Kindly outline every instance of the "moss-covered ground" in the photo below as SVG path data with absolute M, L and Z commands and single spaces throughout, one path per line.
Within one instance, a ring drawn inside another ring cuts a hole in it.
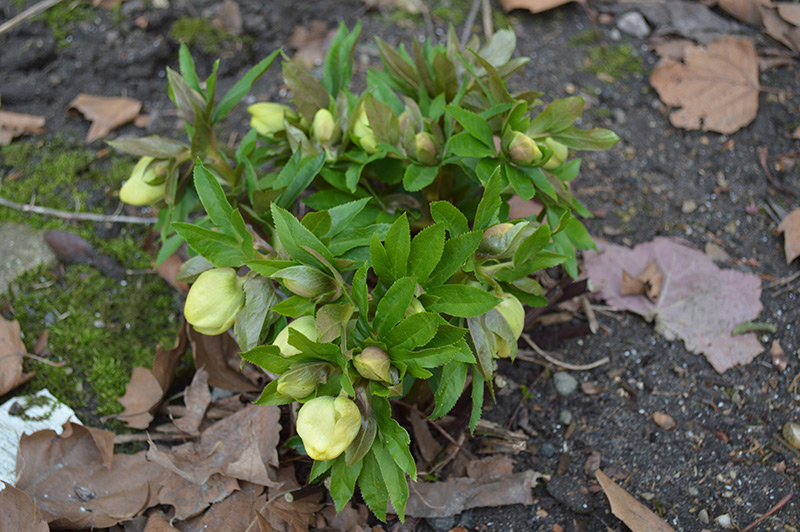
M 29 272 L 14 283 L 6 294 L 0 294 L 0 304 L 6 317 L 19 320 L 29 352 L 41 333 L 48 331 L 48 360 L 67 363 L 62 367 L 55 367 L 30 359 L 25 360 L 25 370 L 38 372 L 19 392 L 32 392 L 44 387 L 77 411 L 82 420 L 97 424 L 99 417 L 122 411 L 117 398 L 123 394 L 133 366 L 150 366 L 157 343 L 172 345 L 177 330 L 180 302 L 174 291 L 151 270 L 153 257 L 140 248 L 149 230 L 141 226 L 115 224 L 110 228 L 104 224 L 68 221 L 24 213 L 0 206 L 0 222 L 20 222 L 41 230 L 56 229 L 76 234 L 88 240 L 97 251 L 115 259 L 129 271 L 124 280 L 116 282 L 88 264 L 75 264 Z M 0 196 L 19 202 L 28 202 L 35 198 L 35 204 L 63 210 L 75 210 L 110 213 L 119 205 L 114 193 L 131 170 L 134 161 L 103 150 L 99 152 L 79 147 L 66 139 L 38 143 L 18 141 L 0 149 Z

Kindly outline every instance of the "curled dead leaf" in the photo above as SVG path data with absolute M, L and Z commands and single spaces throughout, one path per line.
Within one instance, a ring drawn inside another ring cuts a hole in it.
M 106 136 L 114 129 L 132 121 L 138 116 L 143 104 L 135 99 L 120 97 L 107 97 L 90 95 L 81 93 L 68 105 L 68 109 L 78 111 L 88 120 L 92 122 L 86 138 L 86 144 Z
M 778 231 L 784 233 L 784 249 L 787 265 L 795 259 L 800 256 L 800 207 L 787 214 L 781 221 L 778 227 Z
M 758 109 L 759 80 L 758 59 L 754 45 L 750 39 L 729 36 L 712 42 L 708 47 L 686 46 L 683 62 L 664 58 L 653 71 L 650 81 L 664 103 L 681 108 L 670 113 L 670 121 L 676 127 L 705 130 L 728 134 L 734 132 L 750 123 L 756 116 Z
M 630 528 L 632 532 L 675 532 L 672 528 L 663 521 L 654 513 L 638 501 L 626 491 L 611 480 L 602 470 L 597 469 L 595 476 L 607 497 L 611 506 L 612 513 Z
M 21 332 L 19 323 L 16 321 L 9 321 L 0 316 L 0 397 L 16 387 L 22 384 L 34 376 L 34 372 L 23 374 L 22 360 L 27 350 L 21 339 Z
M 6 531 L 27 532 L 49 532 L 49 527 L 43 518 L 37 506 L 29 496 L 24 492 L 3 481 L 4 487 L 0 492 L 0 530 Z
M 44 132 L 45 118 L 40 116 L 4 111 L 0 111 L 0 146 L 4 146 L 9 144 L 13 138 L 23 135 L 38 134 Z
M 187 387 L 184 396 L 187 412 L 184 416 L 174 421 L 175 425 L 182 431 L 194 435 L 199 435 L 199 428 L 205 414 L 206 410 L 211 402 L 211 395 L 208 383 L 208 374 L 203 368 L 199 368 L 195 374 L 189 387 Z

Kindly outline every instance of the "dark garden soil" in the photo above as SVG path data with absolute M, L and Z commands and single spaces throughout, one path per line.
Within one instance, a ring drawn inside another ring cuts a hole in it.
M 703 357 L 688 352 L 681 341 L 667 341 L 639 316 L 625 313 L 600 313 L 597 334 L 570 338 L 544 346 L 565 362 L 584 365 L 606 356 L 611 362 L 589 371 L 571 372 L 583 386 L 566 397 L 556 392 L 552 375 L 560 368 L 523 361 L 500 363 L 499 372 L 505 382 L 494 404 L 487 405 L 485 419 L 527 436 L 527 450 L 514 455 L 518 470 L 533 469 L 552 477 L 536 488 L 534 505 L 476 509 L 452 518 L 416 522 L 417 530 L 448 530 L 460 525 L 468 530 L 619 531 L 627 528 L 611 514 L 608 501 L 595 482 L 591 464 L 596 463 L 678 531 L 722 530 L 714 518 L 726 513 L 740 530 L 754 521 L 790 492 L 800 489 L 800 451 L 785 446 L 775 437 L 787 421 L 800 421 L 800 392 L 791 385 L 800 368 L 800 281 L 776 288 L 763 287 L 761 320 L 775 325 L 778 332 L 761 336 L 766 351 L 750 364 L 718 374 Z M 800 194 L 800 172 L 775 170 L 777 155 L 799 149 L 790 132 L 798 126 L 800 96 L 761 92 L 758 117 L 750 125 L 730 136 L 674 129 L 647 76 L 658 59 L 640 40 L 612 31 L 613 25 L 599 25 L 599 41 L 586 38 L 592 23 L 576 3 L 538 16 L 516 11 L 510 20 L 518 37 L 518 54 L 532 59 L 511 81 L 511 88 L 545 90 L 547 100 L 578 93 L 588 102 L 582 125 L 611 128 L 623 140 L 607 153 L 587 154 L 574 193 L 599 216 L 586 222 L 593 235 L 630 246 L 660 236 L 681 237 L 700 249 L 713 241 L 733 258 L 724 267 L 780 279 L 797 272 L 798 264 L 786 265 L 774 218 L 768 215 L 768 199 L 788 210 L 798 206 L 798 198 L 772 188 L 759 161 L 759 149 L 768 147 L 768 166 L 781 186 Z M 177 45 L 167 34 L 179 16 L 213 16 L 217 0 L 176 1 L 168 9 L 156 9 L 141 0 L 128 0 L 115 12 L 91 9 L 87 18 L 70 24 L 67 38 L 57 41 L 45 22 L 32 20 L 0 37 L 0 96 L 4 110 L 45 116 L 49 133 L 33 142 L 59 137 L 81 147 L 89 123 L 66 113 L 67 104 L 80 92 L 140 99 L 151 119 L 145 131 L 130 125 L 114 131 L 111 136 L 181 135 L 166 92 L 165 67 L 177 68 Z M 244 70 L 286 42 L 293 28 L 321 19 L 332 29 L 340 20 L 351 26 L 360 16 L 365 26 L 356 52 L 357 78 L 362 84 L 366 66 L 379 64 L 373 34 L 395 45 L 427 35 L 425 20 L 399 12 L 368 11 L 360 0 L 272 2 L 240 0 L 244 38 L 221 44 L 221 91 L 227 89 Z M 796 496 L 756 529 L 764 531 L 792 531 L 800 529 L 800 495 Z M 800 85 L 800 70 L 796 64 L 761 73 L 762 86 L 796 91 Z M 287 97 L 277 67 L 273 67 L 253 90 L 254 102 Z M 608 55 L 628 55 L 610 79 L 587 70 Z M 771 365 L 768 346 L 776 339 L 788 355 L 789 367 L 781 372 Z M 476 456 L 497 445 L 479 434 L 465 443 Z M 246 130 L 247 116 L 242 105 L 229 122 L 230 132 Z M 667 431 L 652 421 L 655 411 L 671 415 L 678 427 Z M 202 78 L 216 55 L 194 49 Z M 0 1 L 0 20 L 18 13 L 10 0 Z M 449 20 L 431 18 L 436 35 L 444 35 Z M 550 330 L 582 325 L 584 315 L 579 311 L 573 321 Z M 759 45 L 768 42 L 759 32 L 743 28 Z M 450 10 L 463 20 L 470 3 Z M 90 147 L 104 150 L 102 140 Z

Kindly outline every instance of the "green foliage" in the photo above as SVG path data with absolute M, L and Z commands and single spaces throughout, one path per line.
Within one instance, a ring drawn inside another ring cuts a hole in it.
M 174 22 L 170 28 L 169 33 L 169 37 L 176 42 L 185 44 L 190 47 L 198 49 L 204 53 L 211 55 L 215 55 L 221 53 L 227 43 L 235 42 L 236 38 L 235 36 L 215 26 L 208 19 L 183 16 Z
M 617 79 L 622 79 L 634 74 L 640 74 L 644 71 L 641 57 L 635 54 L 633 48 L 627 43 L 621 43 L 619 44 L 601 44 L 590 47 L 587 52 L 587 56 L 589 60 L 589 64 L 586 68 L 589 72 L 607 74 Z

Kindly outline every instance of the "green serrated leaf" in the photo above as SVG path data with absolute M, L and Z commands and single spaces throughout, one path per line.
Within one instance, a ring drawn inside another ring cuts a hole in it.
M 363 462 L 359 461 L 351 465 L 347 465 L 343 456 L 335 460 L 331 469 L 330 490 L 331 497 L 333 498 L 337 512 L 342 511 L 348 502 L 353 496 L 356 482 L 361 472 Z
M 384 243 L 385 247 L 392 251 L 388 255 L 389 260 L 393 274 L 396 279 L 406 276 L 410 249 L 410 229 L 407 217 L 404 212 L 392 225 L 388 231 Z
M 470 318 L 484 314 L 496 306 L 502 300 L 481 288 L 467 285 L 448 284 L 429 288 L 426 293 L 440 298 L 437 302 L 429 306 L 430 310 L 458 317 Z
M 458 236 L 469 231 L 469 226 L 466 216 L 457 208 L 447 201 L 438 201 L 430 204 L 430 209 L 431 215 L 436 222 L 444 224 L 450 234 L 451 238 Z
M 270 67 L 280 52 L 279 48 L 254 66 L 239 80 L 226 93 L 222 98 L 216 108 L 213 114 L 212 123 L 215 123 L 225 118 L 228 114 L 250 90 L 254 84 Z
M 241 352 L 240 355 L 244 360 L 275 374 L 279 375 L 285 372 L 295 362 L 289 357 L 285 357 L 280 354 L 280 348 L 273 345 L 261 345 L 247 351 Z
M 415 278 L 409 277 L 404 277 L 399 279 L 392 284 L 378 303 L 376 310 L 373 326 L 376 333 L 379 338 L 383 337 L 397 324 L 402 320 L 412 300 L 417 283 Z
M 549 133 L 552 135 L 562 131 L 569 127 L 579 118 L 583 111 L 585 103 L 582 97 L 575 96 L 553 101 L 541 112 L 533 119 L 528 129 L 528 135 L 534 135 L 538 133 Z
M 491 147 L 487 146 L 468 132 L 464 131 L 453 136 L 449 140 L 447 146 L 447 152 L 460 157 L 478 158 L 487 157 L 494 157 L 496 154 L 493 146 Z
M 413 349 L 419 346 L 427 344 L 435 335 L 439 325 L 438 320 L 438 315 L 431 312 L 424 312 L 413 314 L 400 322 L 386 334 L 386 343 L 395 348 L 406 349 Z
M 403 523 L 405 519 L 405 508 L 409 493 L 408 483 L 404 472 L 401 468 L 394 460 L 391 454 L 384 445 L 376 442 L 372 449 L 377 461 L 387 490 L 392 502 L 392 505 Z
M 471 397 L 473 404 L 470 417 L 469 425 L 471 433 L 474 433 L 477 424 L 481 417 L 483 408 L 485 381 L 479 372 L 473 371 L 472 376 L 473 376 Z
M 295 318 L 312 313 L 315 307 L 314 303 L 305 298 L 294 295 L 274 305 L 271 309 L 274 312 L 288 317 Z
M 497 222 L 502 201 L 500 196 L 501 190 L 501 179 L 499 167 L 490 179 L 489 179 L 476 212 L 473 229 L 482 231 L 489 227 Z
M 452 361 L 441 368 L 434 392 L 435 402 L 435 408 L 429 417 L 433 420 L 449 413 L 460 397 L 464 389 L 466 383 L 467 367 L 464 363 Z
M 468 260 L 472 257 L 480 244 L 482 236 L 481 231 L 474 231 L 448 239 L 445 243 L 441 258 L 434 271 L 427 285 L 432 286 L 440 285 L 446 283 L 464 264 Z
M 214 225 L 224 233 L 234 237 L 238 237 L 238 231 L 232 226 L 231 217 L 233 210 L 227 199 L 221 186 L 215 176 L 205 168 L 202 162 L 198 159 L 194 167 L 194 180 L 195 188 L 200 200 Z
M 411 242 L 408 264 L 408 275 L 416 278 L 420 284 L 424 283 L 435 269 L 442 256 L 445 240 L 445 226 L 438 223 L 427 227 L 418 233 Z
M 373 452 L 371 451 L 364 456 L 361 472 L 359 476 L 358 483 L 362 496 L 367 505 L 376 517 L 385 522 L 388 500 L 388 494 L 385 482 L 376 458 Z
M 590 151 L 596 151 L 607 150 L 616 144 L 621 139 L 613 132 L 606 129 L 598 128 L 587 130 L 583 130 L 573 127 L 569 127 L 552 136 L 557 141 L 572 149 Z
M 428 186 L 435 181 L 439 171 L 439 166 L 423 166 L 416 164 L 411 164 L 406 169 L 403 178 L 403 186 L 406 191 L 413 192 L 419 191 Z
M 324 269 L 328 269 L 324 262 L 320 261 L 304 248 L 308 247 L 320 254 L 329 264 L 333 264 L 335 260 L 329 249 L 310 231 L 301 224 L 292 214 L 273 203 L 271 209 L 276 230 L 281 243 L 292 258 L 308 264 L 317 265 Z
M 175 230 L 195 252 L 205 257 L 217 267 L 239 267 L 246 261 L 252 258 L 252 254 L 248 257 L 242 250 L 241 243 L 235 238 L 229 235 L 209 230 L 192 224 L 175 222 L 172 225 Z
M 503 170 L 507 179 L 519 197 L 524 200 L 527 201 L 533 198 L 535 194 L 535 189 L 530 177 L 515 166 L 510 164 L 503 164 Z
M 492 150 L 494 149 L 494 139 L 492 131 L 486 119 L 466 109 L 456 106 L 449 105 L 445 107 L 445 111 L 459 122 L 470 135 Z

